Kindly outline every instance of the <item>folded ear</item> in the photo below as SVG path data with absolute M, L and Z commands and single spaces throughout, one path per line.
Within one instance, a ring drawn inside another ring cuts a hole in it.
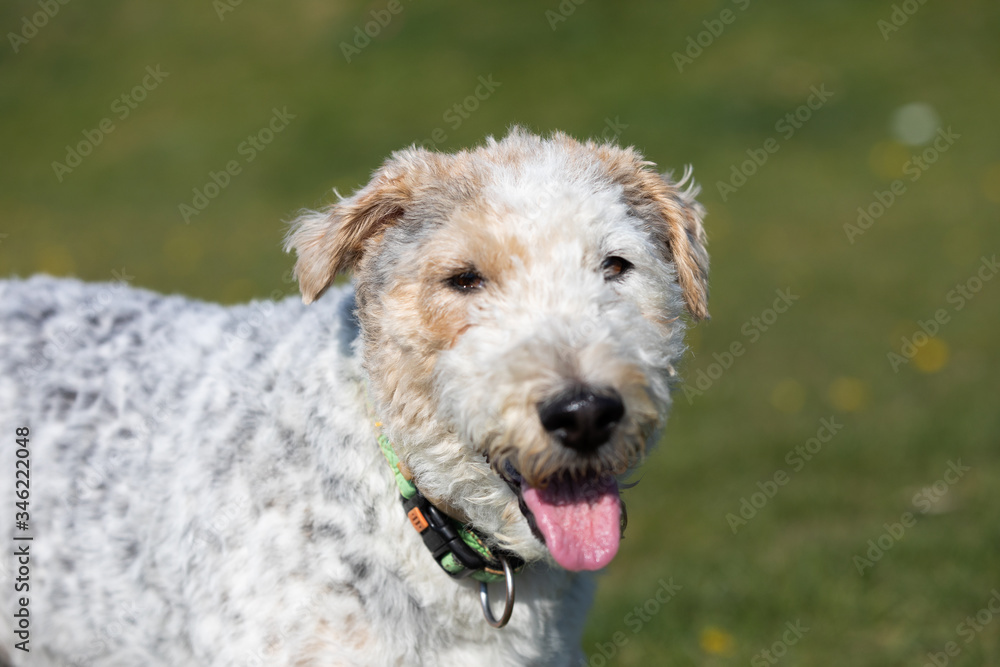
M 322 211 L 307 211 L 291 222 L 285 242 L 285 252 L 296 251 L 297 259 L 294 270 L 305 303 L 311 303 L 327 289 L 338 274 L 353 269 L 360 259 L 369 241 L 379 238 L 387 227 L 402 217 L 412 199 L 418 173 L 430 153 L 420 149 L 409 149 L 395 154 L 376 171 L 369 183 L 349 197 L 333 204 Z
M 680 181 L 673 182 L 668 174 L 658 176 L 654 197 L 666 222 L 666 241 L 676 266 L 678 281 L 682 288 L 688 310 L 696 320 L 709 319 L 708 302 L 709 290 L 708 283 L 709 257 L 706 247 L 707 240 L 703 224 L 705 209 L 695 198 L 701 190 L 692 177 L 692 168 L 687 166 Z
M 681 180 L 674 183 L 669 174 L 660 175 L 651 169 L 652 163 L 643 160 L 631 149 L 624 150 L 615 148 L 612 161 L 605 152 L 605 160 L 610 162 L 612 178 L 623 186 L 625 199 L 639 217 L 651 224 L 651 231 L 667 251 L 670 259 L 675 263 L 678 283 L 682 289 L 687 309 L 695 320 L 708 319 L 708 276 L 709 262 L 703 225 L 704 209 L 695 199 L 700 190 L 693 180 L 691 167 L 686 168 Z

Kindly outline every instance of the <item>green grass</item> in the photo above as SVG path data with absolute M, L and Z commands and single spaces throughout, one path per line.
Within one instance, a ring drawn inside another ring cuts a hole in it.
M 0 208 L 0 273 L 45 271 L 103 281 L 123 267 L 143 286 L 231 302 L 293 289 L 283 280 L 291 261 L 279 251 L 283 219 L 362 183 L 388 152 L 445 128 L 441 150 L 468 146 L 517 122 L 538 130 L 598 136 L 611 118 L 627 125 L 620 138 L 668 169 L 691 163 L 703 187 L 712 258 L 712 320 L 693 329 L 686 373 L 689 383 L 737 340 L 747 349 L 700 397 L 679 395 L 665 438 L 628 497 L 631 524 L 621 554 L 603 578 L 584 643 L 596 666 L 615 637 L 627 639 L 608 665 L 745 665 L 797 620 L 810 629 L 778 665 L 920 665 L 951 640 L 963 649 L 950 665 L 1000 665 L 1000 617 L 965 641 L 956 626 L 984 607 L 1000 581 L 1000 422 L 997 393 L 1000 280 L 992 280 L 958 312 L 947 295 L 1000 248 L 1000 136 L 997 132 L 1000 8 L 985 0 L 926 4 L 886 41 L 875 24 L 892 12 L 890 2 L 753 3 L 681 74 L 671 56 L 732 2 L 582 4 L 553 32 L 544 14 L 558 4 L 520 1 L 489 5 L 413 2 L 348 65 L 339 46 L 384 3 L 242 3 L 220 21 L 210 1 L 163 3 L 69 2 L 16 55 L 8 44 L 0 52 Z M 842 227 L 897 178 L 908 155 L 926 148 L 895 144 L 889 126 L 894 109 L 911 102 L 927 102 L 962 137 L 851 245 Z M 177 210 L 281 107 L 297 118 L 187 226 Z M 115 98 L 141 81 L 147 64 L 171 73 L 74 171 L 57 182 L 51 163 L 111 112 Z M 810 86 L 824 83 L 835 95 L 736 192 L 723 201 L 716 184 L 775 132 L 775 122 L 807 100 Z M 951 314 L 935 341 L 894 373 L 886 356 L 940 307 Z M 851 561 L 906 511 L 918 514 L 916 522 L 863 577 Z M 780 469 L 790 480 L 735 536 L 725 518 Z M 456 129 L 442 115 L 490 73 L 502 86 Z M 815 435 L 821 419 L 833 416 L 845 427 L 794 474 L 785 454 Z M 786 287 L 801 298 L 753 343 L 741 330 Z M 959 460 L 972 468 L 925 515 L 912 498 Z M 683 588 L 635 632 L 634 612 L 670 577 Z M 38 5 L 14 0 L 0 7 L 0 25 L 13 32 Z

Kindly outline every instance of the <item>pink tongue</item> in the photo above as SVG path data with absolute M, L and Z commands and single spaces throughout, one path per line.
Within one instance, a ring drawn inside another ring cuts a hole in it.
M 620 503 L 617 484 L 613 477 L 598 481 L 551 484 L 543 489 L 536 489 L 523 482 L 522 495 L 527 507 L 531 511 L 553 557 L 560 566 L 572 571 L 601 569 L 607 565 L 618 552 L 620 537 Z

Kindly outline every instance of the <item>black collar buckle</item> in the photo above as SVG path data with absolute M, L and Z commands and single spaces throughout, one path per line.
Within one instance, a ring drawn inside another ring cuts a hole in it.
M 493 556 L 481 538 L 470 529 L 466 528 L 482 546 L 483 550 L 492 557 L 488 558 L 468 544 L 459 533 L 460 528 L 455 521 L 439 510 L 417 489 L 415 494 L 409 499 L 400 497 L 408 518 L 439 566 L 453 578 L 462 579 L 479 572 L 484 572 L 496 577 L 503 577 L 504 571 L 501 561 Z M 517 569 L 523 566 L 523 562 L 517 555 L 504 553 L 512 568 Z

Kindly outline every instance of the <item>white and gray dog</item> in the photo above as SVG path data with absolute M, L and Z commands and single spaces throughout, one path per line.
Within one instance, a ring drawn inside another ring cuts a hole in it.
M 707 256 L 697 192 L 687 173 L 677 183 L 633 150 L 556 134 L 546 140 L 516 128 L 503 140 L 451 155 L 413 148 L 396 152 L 354 195 L 293 221 L 287 240 L 303 300 L 225 307 L 129 288 L 41 277 L 0 283 L 0 468 L 18 487 L 2 494 L 3 580 L 0 663 L 42 666 L 89 666 L 576 665 L 595 571 L 613 560 L 625 522 L 618 483 L 641 462 L 664 424 L 687 319 L 707 318 Z M 337 274 L 353 271 L 353 285 L 332 287 Z M 514 588 L 513 614 L 506 607 L 508 586 Z

